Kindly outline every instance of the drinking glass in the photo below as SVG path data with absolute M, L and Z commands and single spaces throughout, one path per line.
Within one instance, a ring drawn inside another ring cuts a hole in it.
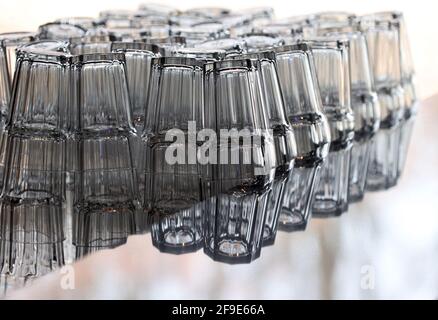
M 331 142 L 329 155 L 321 170 L 321 178 L 315 194 L 315 201 L 313 207 L 313 215 L 320 217 L 337 216 L 347 211 L 348 207 L 348 198 L 351 149 L 354 135 L 354 116 L 351 109 L 350 94 L 350 82 L 349 41 L 341 39 L 331 39 L 327 37 L 321 37 L 306 42 L 310 45 L 314 57 L 316 73 L 322 101 L 323 109 L 329 123 L 331 134 Z
M 205 112 L 206 126 L 221 137 L 209 137 L 207 148 L 202 152 L 217 152 L 215 161 L 210 161 L 210 165 L 204 166 L 202 176 L 204 192 L 206 198 L 204 202 L 205 230 L 204 252 L 215 260 L 230 263 L 249 263 L 260 256 L 265 222 L 267 201 L 270 194 L 276 166 L 275 151 L 272 134 L 268 131 L 269 121 L 265 103 L 266 97 L 263 88 L 260 60 L 242 59 L 240 60 L 226 60 L 205 65 Z
M 178 49 L 183 47 L 186 45 L 186 41 L 185 37 L 175 36 L 167 36 L 165 37 L 147 37 L 140 40 L 140 41 L 145 43 L 148 44 L 153 44 L 158 46 L 164 50 L 164 56 L 168 56 L 172 55 L 172 53 Z
M 229 37 L 228 31 L 224 27 L 221 23 L 208 21 L 203 23 L 203 21 L 199 23 L 194 23 L 189 26 L 172 26 L 170 30 L 170 36 L 181 36 L 186 38 L 186 44 L 191 45 L 200 42 L 217 39 Z
M 67 40 L 71 38 L 84 36 L 87 30 L 81 26 L 72 24 L 57 22 L 51 22 L 53 23 L 48 23 L 40 26 L 38 30 L 38 38 L 42 40 Z
M 0 283 L 2 287 L 21 287 L 31 282 L 36 278 L 40 277 L 60 268 L 64 265 L 64 255 L 63 246 L 64 236 L 63 227 L 62 204 L 54 202 L 48 199 L 42 201 L 31 199 L 25 199 L 15 200 L 2 198 L 0 208 Z
M 204 61 L 191 58 L 177 57 L 152 58 L 152 67 L 149 83 L 149 96 L 145 113 L 146 120 L 142 136 L 141 160 L 142 166 L 142 171 L 140 175 L 140 194 L 142 198 L 143 210 L 145 215 L 154 215 L 151 231 L 154 245 L 163 251 L 177 253 L 196 251 L 200 246 L 203 240 L 203 236 L 199 203 L 203 200 L 202 195 L 199 164 L 197 160 L 197 133 L 204 126 L 203 75 L 203 67 Z
M 103 20 L 97 19 L 90 17 L 68 17 L 64 18 L 61 18 L 54 21 L 63 24 L 77 25 L 87 30 L 103 24 Z
M 142 12 L 159 15 L 166 16 L 173 15 L 177 14 L 177 10 L 174 8 L 170 6 L 164 5 L 160 3 L 146 3 L 144 4 L 140 4 L 139 9 Z
M 415 85 L 415 72 L 412 59 L 410 44 L 406 28 L 406 25 L 403 13 L 394 11 L 392 12 L 382 12 L 374 14 L 374 18 L 385 21 L 392 21 L 398 27 L 399 43 L 400 56 L 401 74 L 401 86 L 403 90 L 404 98 L 404 114 L 400 126 L 400 128 L 398 166 L 398 176 L 402 174 L 406 160 L 407 153 L 417 112 L 417 99 Z
M 255 52 L 271 50 L 277 47 L 280 47 L 285 44 L 284 39 L 273 34 L 257 33 L 249 33 L 251 34 L 246 34 L 241 37 L 245 43 L 247 52 L 251 53 Z
M 315 70 L 313 56 L 308 45 L 304 44 L 298 44 L 275 48 L 280 86 L 283 94 L 286 117 L 292 127 L 295 135 L 297 147 L 297 155 L 293 172 L 285 187 L 283 205 L 278 228 L 284 231 L 293 231 L 305 229 L 309 218 L 314 197 L 315 187 L 318 183 L 320 174 L 320 166 L 328 154 L 331 137 L 327 118 L 322 111 L 322 105 Z
M 246 50 L 244 41 L 240 39 L 230 38 L 225 39 L 211 40 L 194 44 L 193 47 L 198 49 L 207 50 L 223 50 L 226 52 L 226 56 L 240 55 Z
M 69 41 L 70 45 L 69 47 L 71 54 L 76 55 L 86 54 L 101 53 L 110 53 L 111 51 L 112 42 L 116 40 L 115 36 L 106 35 L 102 36 L 86 36 L 78 38 L 71 38 Z
M 206 61 L 215 61 L 224 60 L 227 55 L 227 51 L 220 49 L 207 49 L 195 47 L 187 47 L 183 48 L 178 48 L 172 52 L 172 56 L 189 58 L 201 60 Z
M 366 37 L 367 41 L 369 58 L 373 69 L 374 81 L 379 101 L 381 112 L 381 119 L 379 131 L 376 135 L 371 151 L 370 160 L 367 177 L 367 190 L 374 191 L 391 188 L 396 185 L 398 177 L 398 165 L 400 138 L 400 125 L 403 118 L 404 110 L 404 94 L 401 84 L 401 75 L 399 41 L 399 32 L 398 23 L 394 21 L 387 21 L 376 19 L 372 16 L 360 17 L 359 23 L 359 27 Z
M 132 157 L 132 147 L 131 142 L 135 132 L 132 120 L 125 63 L 125 57 L 123 53 L 77 55 L 72 58 L 72 67 L 77 91 L 71 111 L 71 135 L 74 149 L 72 153 L 76 163 L 74 204 L 75 216 L 74 225 L 73 242 L 77 247 L 77 256 L 85 252 L 82 248 L 101 248 L 114 246 L 123 243 L 129 234 L 135 233 L 134 213 L 138 204 L 138 197 L 136 177 Z
M 70 95 L 68 66 L 69 55 L 60 51 L 64 51 L 66 47 L 65 42 L 43 41 L 22 45 L 17 51 L 17 58 L 15 76 L 11 97 L 10 110 L 6 124 L 4 139 L 4 157 L 5 161 L 3 190 L 0 200 L 1 229 L 0 236 L 0 256 L 2 260 L 0 266 L 2 277 L 17 283 L 24 284 L 28 279 L 45 274 L 63 264 L 63 227 L 62 206 L 65 198 L 66 148 L 67 107 Z
M 331 32 L 326 35 L 335 39 L 348 39 L 349 43 L 351 104 L 355 118 L 355 132 L 353 145 L 351 153 L 350 166 L 349 192 L 348 199 L 350 203 L 362 200 L 364 196 L 365 187 L 372 142 L 374 137 L 378 130 L 380 123 L 380 107 L 374 85 L 371 68 L 368 56 L 367 46 L 365 38 L 363 34 L 359 32 Z
M 5 129 L 7 118 L 9 114 L 9 105 L 11 94 L 14 72 L 15 74 L 16 58 L 16 51 L 17 47 L 26 44 L 35 40 L 35 34 L 28 32 L 18 32 L 14 33 L 6 33 L 0 34 L 0 191 L 3 186 L 3 175 L 5 164 L 5 158 L 6 136 Z
M 269 121 L 269 127 L 272 131 L 277 162 L 276 170 L 271 192 L 268 196 L 266 211 L 266 217 L 263 238 L 263 245 L 270 245 L 274 244 L 277 230 L 278 221 L 282 208 L 285 184 L 286 186 L 292 173 L 295 158 L 297 154 L 295 137 L 290 125 L 286 117 L 282 94 L 279 82 L 276 61 L 275 52 L 265 52 L 239 55 L 232 57 L 235 59 L 250 59 L 260 61 L 261 84 L 262 96 L 265 100 L 264 104 L 265 106 Z M 264 211 L 265 208 L 258 208 Z

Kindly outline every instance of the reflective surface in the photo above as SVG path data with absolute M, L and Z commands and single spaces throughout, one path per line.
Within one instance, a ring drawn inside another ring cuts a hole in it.
M 349 212 L 338 218 L 319 220 L 313 219 L 305 232 L 290 233 L 278 232 L 275 245 L 264 249 L 261 258 L 248 265 L 234 266 L 213 262 L 201 252 L 180 256 L 160 253 L 152 244 L 149 235 L 129 237 L 127 244 L 112 250 L 102 251 L 56 273 L 41 278 L 28 288 L 7 293 L 12 298 L 172 298 L 178 299 L 201 298 L 246 298 L 250 299 L 277 298 L 354 298 L 426 298 L 435 299 L 438 295 L 438 250 L 438 197 L 438 150 L 435 139 L 438 132 L 435 122 L 438 117 L 438 95 L 422 102 L 415 126 L 404 173 L 396 188 L 383 192 L 367 193 L 363 202 L 350 205 Z M 67 283 L 73 278 L 74 290 Z

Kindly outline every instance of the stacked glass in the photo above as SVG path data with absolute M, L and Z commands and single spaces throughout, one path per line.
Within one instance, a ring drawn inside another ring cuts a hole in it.
M 360 17 L 359 26 L 366 36 L 370 61 L 373 69 L 374 80 L 381 111 L 381 117 L 380 128 L 375 138 L 371 151 L 369 167 L 367 177 L 367 190 L 374 191 L 391 188 L 396 185 L 399 174 L 398 166 L 401 124 L 404 117 L 404 93 L 401 84 L 401 76 L 399 30 L 399 25 L 396 21 L 390 20 L 382 20 L 376 19 L 372 16 Z
M 350 103 L 350 69 L 348 52 L 349 42 L 340 40 L 332 40 L 323 37 L 307 41 L 311 48 L 314 58 L 317 77 L 324 112 L 328 119 L 331 133 L 331 142 L 329 155 L 322 169 L 320 182 L 315 194 L 315 201 L 313 205 L 313 214 L 320 217 L 337 216 L 348 210 L 348 194 L 351 148 L 354 135 L 354 118 Z
M 265 105 L 266 93 L 262 84 L 261 64 L 259 60 L 237 59 L 205 64 L 205 111 L 206 127 L 219 136 L 209 137 L 204 153 L 215 153 L 217 157 L 208 166 L 204 166 L 202 178 L 206 197 L 204 204 L 205 233 L 204 252 L 215 260 L 231 263 L 248 263 L 259 257 L 263 240 L 266 210 L 275 172 L 275 151 L 272 134 L 268 131 L 269 121 Z
M 4 133 L 5 147 L 4 155 L 5 161 L 3 187 L 0 203 L 0 249 L 2 281 L 22 284 L 59 267 L 64 264 L 63 247 L 64 238 L 62 209 L 65 201 L 66 145 L 67 138 L 70 73 L 68 69 L 69 57 L 66 53 L 66 43 L 51 41 L 43 41 L 26 44 L 18 50 L 14 83 L 10 103 L 10 109 Z
M 286 231 L 304 230 L 309 219 L 316 189 L 319 182 L 321 166 L 328 155 L 329 146 L 331 139 L 328 121 L 322 110 L 322 104 L 319 92 L 313 55 L 307 43 L 280 47 L 275 49 L 280 85 L 284 98 L 285 112 L 286 116 L 295 134 L 297 146 L 297 155 L 292 176 L 285 185 L 285 193 L 283 201 L 283 206 L 279 221 L 279 229 Z

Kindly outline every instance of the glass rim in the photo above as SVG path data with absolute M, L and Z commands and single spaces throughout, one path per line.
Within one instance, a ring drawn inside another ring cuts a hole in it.
M 142 42 L 124 42 L 116 41 L 111 43 L 111 51 L 114 52 L 146 52 L 156 54 L 164 55 L 164 51 L 162 48 L 155 44 L 150 44 Z

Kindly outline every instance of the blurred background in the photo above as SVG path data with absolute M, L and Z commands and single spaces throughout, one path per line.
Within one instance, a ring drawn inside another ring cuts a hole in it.
M 436 11 L 438 4 L 431 1 L 381 0 L 356 1 L 346 0 L 308 0 L 304 1 L 256 0 L 222 0 L 218 1 L 190 0 L 182 2 L 174 0 L 162 0 L 161 3 L 184 9 L 196 6 L 217 6 L 238 9 L 253 6 L 272 6 L 279 17 L 329 10 L 351 11 L 359 14 L 387 10 L 404 11 L 417 72 L 418 89 L 421 100 L 420 110 L 414 133 L 404 174 L 395 188 L 385 192 L 367 194 L 363 202 L 351 206 L 349 212 L 338 218 L 323 220 L 312 220 L 306 231 L 290 234 L 279 232 L 274 246 L 263 248 L 261 257 L 250 265 L 234 266 L 213 262 L 201 252 L 179 256 L 160 253 L 152 246 L 150 235 L 132 236 L 123 247 L 97 253 L 58 272 L 41 278 L 27 288 L 6 293 L 11 298 L 77 298 L 117 299 L 123 298 L 184 299 L 200 298 L 213 299 L 396 299 L 438 299 L 438 146 L 436 141 L 438 114 L 438 75 Z M 52 0 L 29 1 L 19 0 L 0 3 L 0 32 L 34 30 L 41 24 L 66 16 L 97 16 L 99 11 L 107 9 L 134 9 L 146 1 L 130 0 L 119 1 L 111 0 L 77 0 L 70 4 Z

